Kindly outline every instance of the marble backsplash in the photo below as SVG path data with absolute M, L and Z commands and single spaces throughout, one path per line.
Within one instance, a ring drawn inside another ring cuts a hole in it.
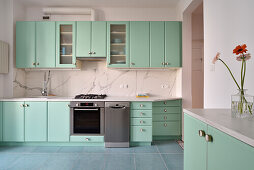
M 128 70 L 110 69 L 106 67 L 106 61 L 83 61 L 82 70 L 51 70 L 50 80 L 48 86 L 49 93 L 59 96 L 70 97 L 83 93 L 91 93 L 106 94 L 109 96 L 134 96 L 138 93 L 148 93 L 152 96 L 161 96 L 165 97 L 176 96 L 181 96 L 181 69 L 148 70 Z M 28 70 L 16 69 L 14 73 L 14 97 L 19 97 L 40 96 L 43 83 L 44 73 L 49 71 L 43 70 Z

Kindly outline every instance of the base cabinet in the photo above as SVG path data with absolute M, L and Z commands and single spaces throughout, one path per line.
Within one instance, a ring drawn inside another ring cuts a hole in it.
M 24 106 L 24 102 L 3 102 L 3 141 L 12 142 L 24 142 L 25 137 L 24 128 L 24 115 L 25 111 Z
M 51 142 L 69 142 L 70 134 L 70 113 L 69 102 L 48 102 L 48 141 Z
M 253 156 L 254 158 L 254 147 L 251 146 L 240 141 L 233 137 L 228 135 L 223 132 L 204 123 L 186 114 L 185 113 L 184 118 L 185 125 L 184 128 L 185 138 L 184 145 L 184 169 L 187 170 L 240 170 L 248 170 L 253 169 L 254 165 Z M 205 141 L 205 135 L 209 135 L 211 137 L 211 141 Z

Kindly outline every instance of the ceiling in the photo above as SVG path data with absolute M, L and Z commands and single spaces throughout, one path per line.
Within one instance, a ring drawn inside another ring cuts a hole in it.
M 26 6 L 37 6 L 56 7 L 105 7 L 110 7 L 129 8 L 162 8 L 175 7 L 179 1 L 180 0 L 15 0 L 22 3 Z

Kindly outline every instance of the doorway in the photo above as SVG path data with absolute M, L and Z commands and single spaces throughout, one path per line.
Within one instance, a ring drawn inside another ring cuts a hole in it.
M 201 3 L 193 12 L 191 17 L 192 31 L 192 56 L 191 77 L 191 82 L 192 82 L 191 86 L 192 100 L 192 108 L 203 108 L 204 98 L 204 37 L 203 8 L 203 3 Z

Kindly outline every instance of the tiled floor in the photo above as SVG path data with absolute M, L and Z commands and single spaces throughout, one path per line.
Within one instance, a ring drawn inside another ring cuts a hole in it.
M 46 169 L 55 170 L 183 170 L 183 149 L 174 141 L 166 141 L 162 142 L 157 142 L 150 146 L 126 148 L 115 148 L 93 147 L 38 147 L 22 146 L 0 147 L 0 170 L 10 169 L 25 170 L 42 170 Z

